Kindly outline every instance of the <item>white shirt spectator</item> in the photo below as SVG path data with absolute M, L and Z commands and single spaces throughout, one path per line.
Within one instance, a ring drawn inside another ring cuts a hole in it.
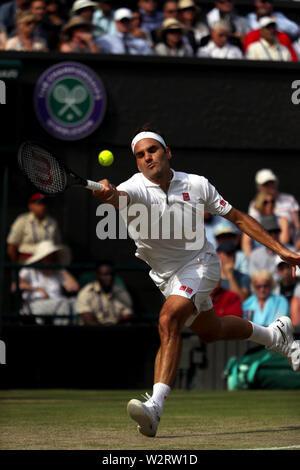
M 260 40 L 250 44 L 247 50 L 246 54 L 246 58 L 252 60 L 280 61 L 292 61 L 290 52 L 286 47 L 281 44 L 277 42 L 271 44 L 264 39 L 260 39 Z
M 47 293 L 49 298 L 56 299 L 62 296 L 62 288 L 64 280 L 62 275 L 60 271 L 54 272 L 54 271 L 49 275 L 45 275 L 41 270 L 32 268 L 22 268 L 19 274 L 20 278 L 31 286 L 33 290 L 25 290 L 23 293 L 23 299 L 30 302 L 34 300 L 43 299 L 43 295 L 41 291 L 34 289 L 40 287 L 44 289 Z
M 199 48 L 197 52 L 197 57 L 207 57 L 221 59 L 242 59 L 243 55 L 240 49 L 237 47 L 227 43 L 222 47 L 218 47 L 213 41 L 209 41 L 207 45 Z

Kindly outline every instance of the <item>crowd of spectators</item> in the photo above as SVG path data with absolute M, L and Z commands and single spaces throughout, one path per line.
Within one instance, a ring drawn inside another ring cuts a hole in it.
M 200 1 L 190 0 L 166 0 L 162 3 L 155 0 L 138 0 L 134 2 L 116 2 L 112 0 L 97 1 L 91 0 L 76 0 L 70 4 L 65 0 L 11 0 L 0 6 L 0 50 L 82 52 L 105 54 L 151 55 L 181 57 L 195 57 L 281 61 L 298 61 L 300 57 L 300 25 L 283 12 L 276 9 L 272 0 L 254 0 L 252 10 L 247 14 L 240 14 L 233 0 L 217 0 L 208 11 L 202 7 Z
M 61 234 L 56 220 L 48 215 L 47 198 L 38 192 L 30 196 L 28 203 L 28 211 L 18 216 L 11 226 L 7 238 L 7 253 L 11 261 L 23 265 L 12 284 L 12 290 L 16 292 L 18 284 L 21 295 L 21 315 L 36 315 L 39 323 L 44 323 L 47 316 L 55 314 L 54 324 L 63 324 L 75 316 L 81 325 L 108 325 L 131 322 L 134 314 L 133 301 L 121 277 L 117 274 L 111 261 L 99 261 L 94 271 L 84 280 L 77 279 L 66 269 L 59 269 L 53 265 L 68 265 L 71 260 L 71 251 L 67 245 L 62 244 Z M 300 273 L 293 276 L 291 266 L 283 262 L 276 253 L 240 233 L 236 226 L 224 218 L 205 213 L 204 217 L 206 236 L 215 247 L 219 257 L 221 268 L 221 279 L 211 295 L 217 316 L 230 315 L 243 316 L 265 327 L 282 314 L 290 316 L 294 325 L 300 325 Z M 299 205 L 294 196 L 280 191 L 278 177 L 272 170 L 263 168 L 256 173 L 255 180 L 257 193 L 249 203 L 248 213 L 262 224 L 266 231 L 274 238 L 294 251 L 298 251 L 300 236 Z

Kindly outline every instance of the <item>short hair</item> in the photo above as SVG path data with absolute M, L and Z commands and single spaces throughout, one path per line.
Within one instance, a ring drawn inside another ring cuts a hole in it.
M 259 278 L 259 280 L 263 280 L 269 282 L 272 289 L 275 287 L 275 282 L 272 273 L 264 269 L 262 270 L 255 271 L 251 278 L 251 284 L 252 288 L 254 288 L 254 284 Z
M 229 33 L 231 33 L 231 27 L 229 23 L 225 20 L 219 20 L 215 22 L 214 22 L 211 27 L 212 30 L 219 30 L 221 29 L 227 31 Z
M 106 260 L 107 259 L 103 259 L 96 262 L 96 269 L 97 271 L 100 267 L 104 266 L 108 266 L 112 268 L 114 270 L 115 270 L 115 266 L 113 261 L 108 259 Z

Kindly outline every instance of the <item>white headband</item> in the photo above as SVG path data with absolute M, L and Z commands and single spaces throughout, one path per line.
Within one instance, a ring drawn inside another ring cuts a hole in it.
M 134 150 L 137 143 L 141 140 L 146 138 L 150 138 L 158 141 L 164 146 L 162 147 L 167 147 L 167 146 L 164 140 L 159 134 L 152 132 L 142 131 L 144 132 L 141 132 L 134 137 L 131 144 L 132 151 L 134 154 Z

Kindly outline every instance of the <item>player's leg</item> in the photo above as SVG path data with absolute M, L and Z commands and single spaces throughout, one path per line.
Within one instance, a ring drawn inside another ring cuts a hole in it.
M 146 395 L 147 400 L 144 404 L 139 400 L 130 400 L 127 407 L 128 413 L 138 424 L 138 428 L 141 433 L 150 437 L 155 436 L 159 422 L 165 400 L 169 392 L 176 375 L 181 351 L 181 331 L 187 318 L 191 316 L 195 309 L 193 301 L 184 297 L 175 295 L 170 295 L 164 304 L 159 317 L 159 332 L 161 344 L 156 356 L 155 364 L 153 394 L 152 396 Z

